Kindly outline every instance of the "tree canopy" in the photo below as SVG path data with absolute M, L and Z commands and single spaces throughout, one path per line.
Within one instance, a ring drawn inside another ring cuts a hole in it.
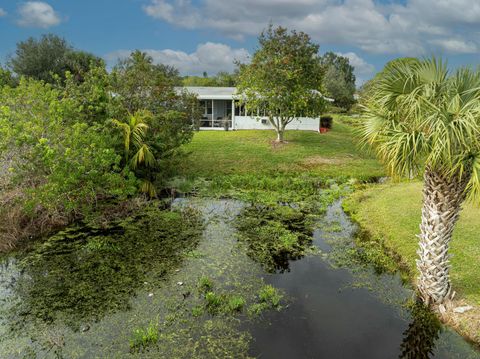
M 57 75 L 61 80 L 65 80 L 65 72 L 70 71 L 78 81 L 81 81 L 85 73 L 89 70 L 91 66 L 97 66 L 103 64 L 103 60 L 96 56 L 87 52 L 75 50 L 66 40 L 58 36 L 51 34 L 47 34 L 38 39 L 31 37 L 24 41 L 18 43 L 14 56 L 9 59 L 9 66 L 17 75 L 29 77 L 38 80 L 42 80 L 48 83 L 53 83 L 57 81 Z
M 325 73 L 324 82 L 324 86 L 326 90 L 326 94 L 334 99 L 337 106 L 349 109 L 354 103 L 355 83 L 356 79 L 354 73 L 354 68 L 350 63 L 348 58 L 343 56 L 338 55 L 332 52 L 326 52 L 321 58 L 321 62 L 324 68 Z
M 254 112 L 258 110 L 265 113 L 269 121 L 277 132 L 277 141 L 282 142 L 286 126 L 296 118 L 304 116 L 318 117 L 325 108 L 325 103 L 321 92 L 322 88 L 323 72 L 320 60 L 318 55 L 319 45 L 313 43 L 308 35 L 302 32 L 290 31 L 282 27 L 275 28 L 271 25 L 259 36 L 259 48 L 254 54 L 250 64 L 239 64 L 239 73 L 237 89 L 247 110 Z

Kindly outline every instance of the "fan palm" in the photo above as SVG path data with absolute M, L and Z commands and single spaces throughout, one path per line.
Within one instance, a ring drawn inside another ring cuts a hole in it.
M 433 58 L 424 60 L 412 59 L 399 59 L 388 64 L 376 80 L 365 105 L 366 119 L 362 131 L 364 143 L 371 145 L 392 175 L 412 177 L 422 173 L 424 178 L 422 215 L 420 229 L 417 266 L 419 273 L 417 284 L 420 296 L 427 305 L 441 305 L 454 296 L 449 277 L 449 243 L 464 200 L 468 197 L 478 200 L 480 192 L 480 74 L 467 68 L 462 68 L 451 74 L 444 63 L 440 60 Z

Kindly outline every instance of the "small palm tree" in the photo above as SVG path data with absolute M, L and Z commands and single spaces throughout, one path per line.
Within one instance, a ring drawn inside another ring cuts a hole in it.
M 433 58 L 428 60 L 402 59 L 391 62 L 378 76 L 369 95 L 365 110 L 367 119 L 362 129 L 363 141 L 372 146 L 391 174 L 411 178 L 422 172 L 424 177 L 422 216 L 420 230 L 417 266 L 419 272 L 418 283 L 419 294 L 427 305 L 441 305 L 454 296 L 449 277 L 449 243 L 463 203 L 467 196 L 473 199 L 479 198 L 480 190 L 480 74 L 464 67 L 451 74 L 443 62 Z
M 154 168 L 156 164 L 156 160 L 149 146 L 145 142 L 147 132 L 149 127 L 147 121 L 151 118 L 151 114 L 147 111 L 138 111 L 133 114 L 128 116 L 128 122 L 123 122 L 113 119 L 112 122 L 123 131 L 124 139 L 124 152 L 125 162 L 132 170 L 136 170 L 138 167 L 143 166 L 148 169 Z M 143 193 L 147 193 L 150 197 L 154 197 L 156 195 L 155 188 L 150 180 L 144 178 L 140 187 L 140 189 Z M 133 150 L 133 155 L 130 154 Z

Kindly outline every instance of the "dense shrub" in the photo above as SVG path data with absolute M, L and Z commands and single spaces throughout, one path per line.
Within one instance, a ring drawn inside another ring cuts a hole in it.
M 333 118 L 330 116 L 322 116 L 320 119 L 320 127 L 330 129 L 332 128 Z

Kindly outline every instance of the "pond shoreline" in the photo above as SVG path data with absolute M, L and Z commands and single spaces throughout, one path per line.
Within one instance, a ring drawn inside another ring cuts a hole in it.
M 446 312 L 442 314 L 439 310 L 434 310 L 435 314 L 442 323 L 452 328 L 457 332 L 468 342 L 480 351 L 480 322 L 477 321 L 480 316 L 480 308 L 462 298 L 456 298 L 449 306 Z M 393 246 L 388 244 L 382 239 L 378 233 L 374 234 L 370 225 L 361 219 L 358 215 L 357 209 L 352 207 L 352 202 L 359 201 L 366 189 L 356 189 L 347 199 L 343 204 L 343 208 L 352 221 L 356 223 L 359 229 L 357 239 L 360 243 L 363 241 L 376 241 L 383 249 L 385 254 L 395 260 L 399 271 L 412 287 L 416 289 L 416 282 L 415 275 L 411 268 L 407 263 L 407 259 L 400 254 Z M 471 312 L 461 313 L 454 313 L 453 308 L 464 306 L 472 306 Z M 474 314 L 470 319 L 469 314 Z

